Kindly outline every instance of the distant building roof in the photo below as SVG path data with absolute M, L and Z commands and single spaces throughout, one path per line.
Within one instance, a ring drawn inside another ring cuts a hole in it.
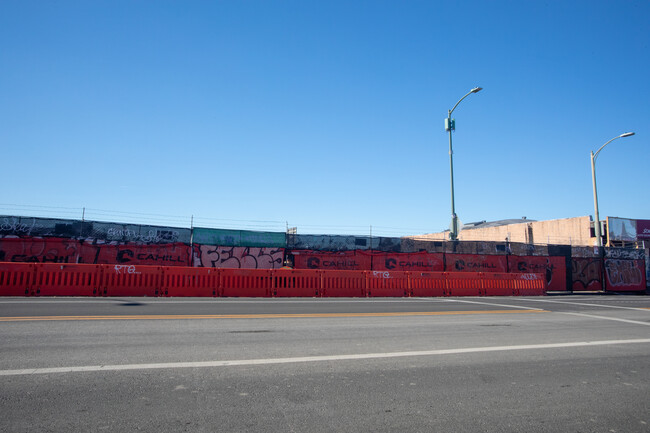
M 536 222 L 536 220 L 532 220 L 525 218 L 519 219 L 508 219 L 488 222 L 484 220 L 484 221 L 473 222 L 469 223 L 464 223 L 461 230 L 467 230 L 481 228 L 497 227 L 506 225 L 519 224 L 531 222 Z

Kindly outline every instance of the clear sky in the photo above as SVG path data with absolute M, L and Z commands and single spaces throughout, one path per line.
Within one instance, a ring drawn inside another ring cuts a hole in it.
M 621 133 L 634 130 L 635 136 L 614 141 L 597 158 L 600 215 L 650 219 L 650 1 L 616 1 L 282 1 L 53 1 L 5 0 L 0 2 L 0 139 L 3 185 L 0 194 L 0 214 L 80 218 L 84 207 L 87 219 L 189 226 L 193 214 L 195 226 L 281 230 L 288 224 L 302 233 L 365 234 L 398 236 L 446 230 L 451 220 L 448 141 L 443 122 L 448 110 L 475 85 L 485 89 L 466 98 L 455 111 L 456 129 L 453 135 L 456 207 L 461 222 L 527 217 L 538 221 L 594 214 L 589 152 Z

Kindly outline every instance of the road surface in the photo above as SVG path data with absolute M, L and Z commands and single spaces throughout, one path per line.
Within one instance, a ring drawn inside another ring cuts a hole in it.
M 649 432 L 650 424 L 650 296 L 565 296 L 528 298 L 522 297 L 360 299 L 0 298 L 0 432 L 216 432 L 401 432 Z

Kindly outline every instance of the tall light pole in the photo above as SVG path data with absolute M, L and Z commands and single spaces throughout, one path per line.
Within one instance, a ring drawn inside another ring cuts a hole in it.
M 600 226 L 599 213 L 597 191 L 596 183 L 595 164 L 596 158 L 602 149 L 611 142 L 619 138 L 628 137 L 636 134 L 633 132 L 627 132 L 613 138 L 608 141 L 598 149 L 595 153 L 591 150 L 591 166 L 593 189 L 594 200 L 595 214 L 595 220 L 594 224 L 596 240 L 596 245 L 600 247 L 602 246 L 602 242 Z
M 477 93 L 483 89 L 480 87 L 476 87 L 472 89 L 457 102 L 451 110 L 448 110 L 448 116 L 445 120 L 445 130 L 449 132 L 449 146 L 450 168 L 451 201 L 451 206 L 452 218 L 450 230 L 450 240 L 456 240 L 458 236 L 458 218 L 455 209 L 454 186 L 453 163 L 452 135 L 452 131 L 455 130 L 455 119 L 450 118 L 452 113 L 460 103 L 462 101 L 468 96 L 473 93 Z

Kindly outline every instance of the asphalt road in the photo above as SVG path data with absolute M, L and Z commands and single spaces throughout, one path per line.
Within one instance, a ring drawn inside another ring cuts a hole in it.
M 119 432 L 124 431 L 189 432 L 322 432 L 381 431 L 450 432 L 650 432 L 650 296 L 565 296 L 532 298 L 303 299 L 0 298 L 0 432 Z

